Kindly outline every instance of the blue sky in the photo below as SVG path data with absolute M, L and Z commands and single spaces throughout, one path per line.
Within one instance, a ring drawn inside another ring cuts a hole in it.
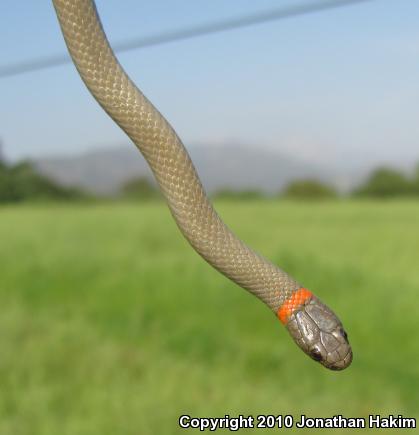
M 382 162 L 408 164 L 419 160 L 419 2 L 412 0 L 377 0 L 351 6 L 120 54 L 120 61 L 136 83 L 173 125 L 187 146 L 206 144 L 242 143 L 250 146 L 274 149 L 305 160 L 332 166 L 360 166 Z M 12 159 L 77 153 L 95 148 L 129 143 L 124 135 L 107 117 L 87 93 L 72 64 L 0 80 L 0 134 L 7 156 Z M 157 0 L 150 2 L 129 0 L 113 1 L 99 0 L 97 4 L 105 29 L 111 42 L 263 11 L 274 7 L 294 5 L 300 1 Z M 2 65 L 29 58 L 63 52 L 65 48 L 51 2 L 1 0 L 0 48 Z

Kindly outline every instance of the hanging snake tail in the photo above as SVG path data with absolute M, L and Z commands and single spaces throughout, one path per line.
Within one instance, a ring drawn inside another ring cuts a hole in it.
M 252 250 L 234 235 L 217 214 L 206 195 L 196 171 L 186 150 L 178 136 L 166 120 L 154 107 L 130 79 L 118 62 L 107 40 L 93 1 L 89 0 L 53 0 L 54 5 L 65 41 L 76 68 L 91 94 L 109 115 L 131 139 L 145 158 L 152 170 L 174 218 L 182 233 L 195 250 L 211 265 L 230 279 L 266 303 L 288 330 L 293 339 L 304 352 L 327 368 L 341 371 L 351 363 L 352 353 L 346 334 L 340 321 L 335 314 L 308 290 L 304 288 L 286 273 Z

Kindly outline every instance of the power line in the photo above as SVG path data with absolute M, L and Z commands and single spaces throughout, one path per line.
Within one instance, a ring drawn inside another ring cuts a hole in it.
M 176 41 L 250 26 L 268 22 L 327 10 L 334 9 L 359 3 L 364 3 L 373 0 L 327 0 L 318 2 L 302 4 L 285 8 L 275 9 L 234 19 L 211 23 L 205 25 L 192 27 L 139 38 L 131 39 L 114 45 L 113 48 L 116 52 L 122 52 L 154 46 Z M 13 76 L 70 63 L 71 60 L 67 53 L 27 60 L 8 65 L 0 66 L 0 78 Z

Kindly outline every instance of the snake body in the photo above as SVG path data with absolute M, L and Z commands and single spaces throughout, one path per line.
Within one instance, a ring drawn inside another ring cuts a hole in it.
M 352 359 L 352 351 L 341 323 L 334 313 L 309 291 L 279 268 L 252 250 L 233 234 L 215 211 L 206 194 L 191 160 L 179 137 L 166 120 L 128 77 L 116 58 L 108 42 L 93 1 L 89 0 L 53 0 L 54 5 L 64 38 L 73 61 L 80 75 L 90 92 L 102 107 L 132 140 L 145 158 L 153 172 L 175 220 L 182 233 L 195 250 L 211 265 L 240 286 L 252 293 L 266 304 L 286 326 L 291 335 L 302 350 L 326 367 L 338 370 L 347 367 Z

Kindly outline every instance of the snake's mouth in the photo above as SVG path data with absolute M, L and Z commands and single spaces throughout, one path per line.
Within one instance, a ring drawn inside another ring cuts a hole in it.
M 297 308 L 293 312 L 289 317 L 286 326 L 290 334 L 299 347 L 308 355 L 313 359 L 327 368 L 335 371 L 339 371 L 345 369 L 351 364 L 353 356 L 351 347 L 349 343 L 348 337 L 341 323 L 335 314 L 315 296 L 311 295 Z
M 349 351 L 346 357 L 342 360 L 335 363 L 331 365 L 323 364 L 324 366 L 328 368 L 335 371 L 340 371 L 348 367 L 352 362 L 353 356 L 352 351 L 350 348 Z

